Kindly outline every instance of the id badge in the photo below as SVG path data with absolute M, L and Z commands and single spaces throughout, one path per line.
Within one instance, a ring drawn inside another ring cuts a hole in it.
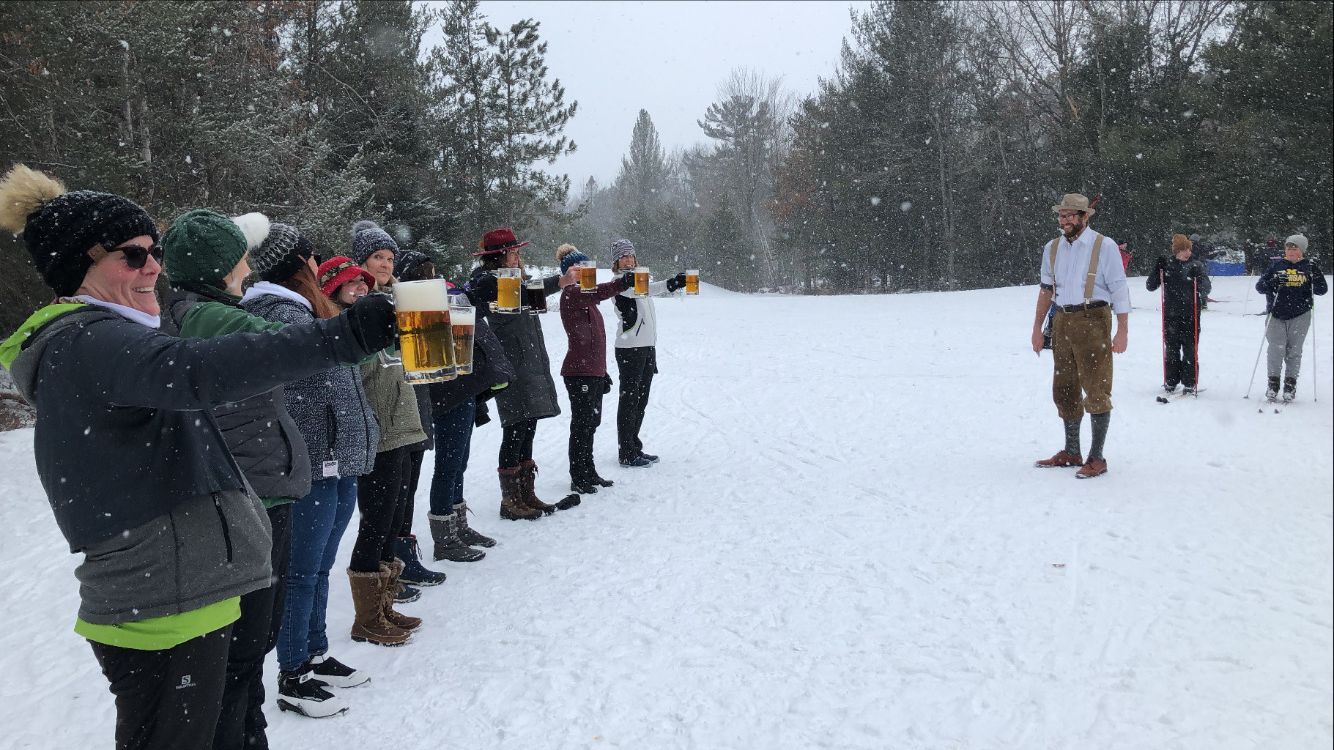
M 338 477 L 338 469 L 339 465 L 337 460 L 329 460 L 322 463 L 322 472 L 323 478 L 334 478 Z

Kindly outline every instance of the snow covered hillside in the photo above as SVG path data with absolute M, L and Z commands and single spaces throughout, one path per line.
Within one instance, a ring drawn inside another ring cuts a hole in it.
M 754 298 L 707 287 L 699 298 L 659 300 L 660 369 L 644 430 L 645 448 L 663 459 L 651 469 L 621 470 L 615 463 L 615 398 L 610 398 L 596 447 L 602 473 L 618 482 L 574 509 L 534 523 L 497 520 L 496 423 L 478 430 L 467 480 L 476 528 L 501 540 L 482 563 L 444 565 L 450 580 L 402 609 L 427 621 L 409 646 L 392 650 L 349 642 L 351 601 L 342 572 L 353 534 L 346 536 L 329 606 L 333 655 L 374 675 L 370 685 L 345 692 L 351 712 L 318 722 L 268 710 L 274 748 L 793 748 L 1288 749 L 1329 747 L 1334 737 L 1331 496 L 1334 489 L 1334 344 L 1330 297 L 1319 298 L 1296 403 L 1281 414 L 1257 411 L 1264 364 L 1249 401 L 1242 399 L 1261 339 L 1262 303 L 1244 278 L 1215 278 L 1215 302 L 1203 316 L 1200 400 L 1155 403 L 1161 378 L 1158 299 L 1133 278 L 1130 351 L 1117 357 L 1107 476 L 1076 482 L 1072 470 L 1037 470 L 1031 463 L 1061 447 L 1061 428 L 1050 398 L 1051 359 L 1027 348 L 1036 288 L 890 296 Z M 35 476 L 29 429 L 0 435 L 0 601 L 8 615 L 0 629 L 0 748 L 109 747 L 114 705 L 88 646 L 71 631 L 78 601 L 73 567 Z M 539 493 L 550 502 L 566 493 L 568 416 L 539 423 Z M 556 369 L 566 346 L 557 314 L 543 317 Z M 426 535 L 426 483 L 422 483 L 416 530 Z

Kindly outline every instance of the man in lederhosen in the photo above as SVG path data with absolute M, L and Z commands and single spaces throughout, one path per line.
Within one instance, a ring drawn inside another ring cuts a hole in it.
M 1043 346 L 1042 324 L 1050 305 L 1055 302 L 1056 311 L 1052 329 L 1052 347 L 1054 358 L 1053 398 L 1065 427 L 1065 447 L 1049 458 L 1035 462 L 1037 467 L 1079 467 L 1077 478 L 1092 478 L 1108 471 L 1102 450 L 1110 420 L 1113 367 L 1112 353 L 1126 352 L 1128 317 L 1131 306 L 1124 268 L 1116 251 L 1116 241 L 1087 228 L 1094 211 L 1085 195 L 1066 194 L 1054 209 L 1063 235 L 1044 246 L 1041 261 L 1041 282 L 1032 335 L 1032 348 L 1039 354 Z M 1086 461 L 1080 449 L 1080 429 L 1084 412 L 1089 412 L 1094 434 Z M 1113 313 L 1117 321 L 1115 336 L 1112 332 Z

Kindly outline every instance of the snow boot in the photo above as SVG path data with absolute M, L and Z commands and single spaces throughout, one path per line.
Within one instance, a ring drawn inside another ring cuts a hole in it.
M 1265 396 L 1266 400 L 1271 401 L 1271 402 L 1276 400 L 1278 396 L 1280 388 L 1280 378 L 1276 376 L 1270 376 L 1268 379 L 1268 384 Z
M 1162 387 L 1166 394 L 1170 394 L 1174 393 L 1176 388 L 1176 384 L 1172 384 L 1164 383 Z
M 396 604 L 404 604 L 414 602 L 421 598 L 421 593 L 420 589 L 404 583 L 400 580 L 397 584 L 397 589 L 392 596 Z
M 396 559 L 391 563 L 381 562 L 381 575 L 386 578 L 386 586 L 382 599 L 382 611 L 385 620 L 392 625 L 409 633 L 419 628 L 423 622 L 420 618 L 404 615 L 395 611 L 392 606 L 396 603 L 395 593 L 402 584 L 398 581 L 404 568 L 403 561 Z
M 427 587 L 439 585 L 447 579 L 446 574 L 426 568 L 421 561 L 419 544 L 414 534 L 396 538 L 394 544 L 394 553 L 397 558 L 403 560 L 405 567 L 400 578 L 402 582 L 418 586 Z
M 323 655 L 318 655 L 310 658 L 308 665 L 314 678 L 325 683 L 330 687 L 342 689 L 360 686 L 370 681 L 370 677 L 364 673 L 346 665 L 331 657 Z
M 586 494 L 595 494 L 598 490 L 599 485 L 596 481 L 572 480 L 570 487 L 571 492 Z
M 655 455 L 645 453 L 641 451 L 638 456 L 648 461 L 652 464 L 655 464 L 659 462 L 659 457 Z
M 520 498 L 522 503 L 528 507 L 548 515 L 554 513 L 557 509 L 556 505 L 547 504 L 535 495 L 535 481 L 538 468 L 534 461 L 526 459 L 520 462 L 519 471 L 520 481 L 522 493 Z
M 593 477 L 593 482 L 599 486 L 606 488 L 614 486 L 614 481 L 606 479 L 594 472 Z
M 1289 403 L 1295 399 L 1296 387 L 1296 379 L 1292 377 L 1284 378 L 1283 385 L 1282 401 L 1285 403 Z
M 386 590 L 388 581 L 384 571 L 370 572 L 353 571 L 349 569 L 348 574 L 351 587 L 354 609 L 354 621 L 351 631 L 351 640 L 386 646 L 399 646 L 409 641 L 410 633 L 389 623 L 383 613 L 385 597 L 393 595 Z
M 1084 462 L 1081 456 L 1062 450 L 1049 458 L 1036 461 L 1035 466 L 1040 468 L 1069 467 L 1083 466 Z
M 497 544 L 496 540 L 488 537 L 470 528 L 467 519 L 469 509 L 466 502 L 461 501 L 454 504 L 454 513 L 457 520 L 457 529 L 459 538 L 468 546 L 478 546 L 488 548 L 493 547 Z
M 514 520 L 536 520 L 542 517 L 542 512 L 527 506 L 523 501 L 524 494 L 520 466 L 498 469 L 502 495 L 500 510 L 501 519 Z
M 641 455 L 636 456 L 628 459 L 624 458 L 619 461 L 620 466 L 626 468 L 638 468 L 647 467 L 652 465 L 652 461 Z
M 279 672 L 277 703 L 281 711 L 290 711 L 309 718 L 325 718 L 346 712 L 348 708 L 346 701 L 329 691 L 327 683 L 314 676 L 311 663 L 307 663 L 295 672 Z
M 427 514 L 434 546 L 433 556 L 436 561 L 445 560 L 456 562 L 473 562 L 485 558 L 485 553 L 470 547 L 459 537 L 457 529 L 457 516 L 452 513 L 444 515 Z

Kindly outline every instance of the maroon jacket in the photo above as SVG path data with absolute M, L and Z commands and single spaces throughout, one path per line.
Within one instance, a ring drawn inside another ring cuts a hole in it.
M 561 370 L 561 376 L 577 376 L 600 377 L 607 375 L 606 360 L 606 342 L 607 334 L 602 316 L 597 306 L 600 302 L 613 297 L 632 285 L 626 280 L 628 274 L 598 285 L 595 293 L 582 293 L 576 284 L 563 288 L 560 304 L 561 318 L 570 344 Z

